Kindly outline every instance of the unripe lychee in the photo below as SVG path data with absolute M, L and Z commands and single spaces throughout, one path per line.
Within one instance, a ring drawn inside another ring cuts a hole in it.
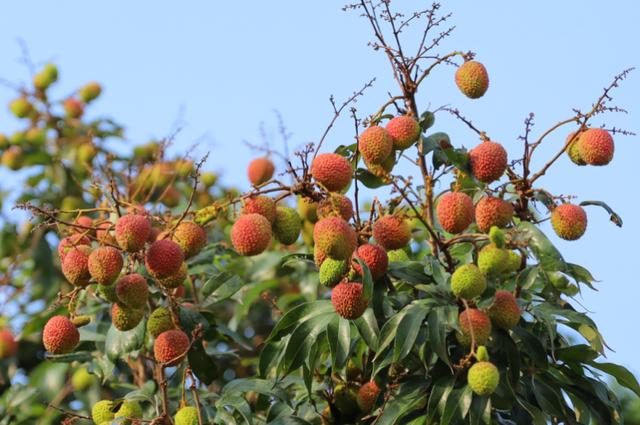
M 0 160 L 3 165 L 8 168 L 14 171 L 21 169 L 24 163 L 24 154 L 22 149 L 18 146 L 12 146 L 3 152 Z
M 319 270 L 319 281 L 323 286 L 332 287 L 342 280 L 342 279 L 349 270 L 349 262 L 346 260 L 335 260 L 331 258 L 326 258 L 321 263 Z
M 242 209 L 242 214 L 250 214 L 254 213 L 259 214 L 263 216 L 272 224 L 274 223 L 276 215 L 276 205 L 273 199 L 265 196 L 258 196 L 247 199 Z
M 586 162 L 582 158 L 580 154 L 580 146 L 579 148 L 580 140 L 580 134 L 577 136 L 575 136 L 576 132 L 571 132 L 567 137 L 565 143 L 572 142 L 567 146 L 566 151 L 571 161 L 577 165 L 582 166 L 586 165 Z
M 114 418 L 118 424 L 127 425 L 131 425 L 132 421 L 128 419 L 117 419 L 120 418 L 142 418 L 142 409 L 139 403 L 136 401 L 125 400 L 116 412 Z
M 192 221 L 182 221 L 176 228 L 172 238 L 172 240 L 178 244 L 183 251 L 186 258 L 190 258 L 200 252 L 207 242 L 207 234 L 203 227 L 200 226 Z
M 173 329 L 161 333 L 156 339 L 154 346 L 154 355 L 157 362 L 165 364 L 167 366 L 174 366 L 180 363 L 190 346 L 189 338 L 186 333 L 181 330 Z
M 411 230 L 409 225 L 406 220 L 401 217 L 394 215 L 386 215 L 379 218 L 373 225 L 373 236 L 377 243 L 388 250 L 399 249 L 405 247 L 409 242 L 411 238 Z
M 612 160 L 614 153 L 614 142 L 612 137 L 608 131 L 600 128 L 590 128 L 580 135 L 580 142 L 578 146 L 580 156 L 584 162 L 590 165 L 602 166 L 607 164 Z
M 175 328 L 175 326 L 172 319 L 170 310 L 166 307 L 158 307 L 151 313 L 146 324 L 147 328 L 147 333 L 154 337 L 156 337 L 164 332 Z
M 145 256 L 145 265 L 149 273 L 156 278 L 160 279 L 175 275 L 180 269 L 184 261 L 184 253 L 177 243 L 168 239 L 154 241 L 147 250 Z
M 33 111 L 33 106 L 26 97 L 18 97 L 10 102 L 9 107 L 10 111 L 15 117 L 20 118 L 25 118 L 30 115 Z
M 319 154 L 313 161 L 311 168 L 311 173 L 315 180 L 330 191 L 341 191 L 347 187 L 351 181 L 353 172 L 349 161 L 344 157 L 334 153 Z
M 81 286 L 88 284 L 91 278 L 88 263 L 91 250 L 89 246 L 83 245 L 70 249 L 65 255 L 62 265 L 62 272 L 65 277 L 72 285 Z
M 451 287 L 454 294 L 457 298 L 471 299 L 480 295 L 486 290 L 486 280 L 483 274 L 477 266 L 473 264 L 466 264 L 457 268 L 451 276 Z
M 487 276 L 496 277 L 505 271 L 507 263 L 509 259 L 508 251 L 504 249 L 499 248 L 493 244 L 489 244 L 481 249 L 478 255 L 478 266 L 481 272 Z
M 511 273 L 516 272 L 520 269 L 522 262 L 522 256 L 516 251 L 508 251 L 508 259 L 507 263 L 505 267 L 505 273 Z
M 585 211 L 581 206 L 572 204 L 562 204 L 553 209 L 551 216 L 551 220 L 552 226 L 556 234 L 561 238 L 567 240 L 577 240 L 585 233 L 587 225 L 587 216 Z
M 478 226 L 481 231 L 487 233 L 493 225 L 502 228 L 508 225 L 513 216 L 513 207 L 510 203 L 499 198 L 489 196 L 485 196 L 478 202 L 475 208 L 475 219 Z
M 297 211 L 293 208 L 282 206 L 278 206 L 276 209 L 276 217 L 273 226 L 273 233 L 275 238 L 284 245 L 290 245 L 296 242 L 300 234 L 302 223 L 301 219 Z
M 174 274 L 164 278 L 158 278 L 156 279 L 159 285 L 165 288 L 172 289 L 178 287 L 185 282 L 188 277 L 188 268 L 187 263 L 183 262 L 178 272 Z
M 395 249 L 397 250 L 393 250 L 387 251 L 388 259 L 389 263 L 410 261 L 410 259 L 408 255 L 404 249 Z
M 356 282 L 341 282 L 332 289 L 331 300 L 335 310 L 341 317 L 351 320 L 361 317 L 368 305 L 368 300 L 363 297 L 363 284 Z
M 231 228 L 231 238 L 233 246 L 240 255 L 247 256 L 252 256 L 262 253 L 268 247 L 271 240 L 272 231 L 270 222 L 263 216 L 259 214 L 254 213 L 240 216 Z
M 459 316 L 458 322 L 460 330 L 456 335 L 458 339 L 463 345 L 468 346 L 471 344 L 471 329 L 473 329 L 473 333 L 476 345 L 486 345 L 491 335 L 492 328 L 490 318 L 480 310 L 473 308 L 462 311 Z
M 33 146 L 43 146 L 46 142 L 46 129 L 34 127 L 29 129 L 25 133 L 25 139 L 27 143 Z
M 353 216 L 353 205 L 351 201 L 347 196 L 341 194 L 333 193 L 325 199 L 319 202 L 317 209 L 317 214 L 319 218 L 324 218 L 330 216 L 338 216 L 343 218 L 344 220 L 349 221 Z
M 357 402 L 360 409 L 363 413 L 368 413 L 372 411 L 375 406 L 376 402 L 381 390 L 373 379 L 360 387 L 357 396 Z
M 115 328 L 121 331 L 127 331 L 136 327 L 144 317 L 144 308 L 130 308 L 114 303 L 111 310 L 112 322 Z
M 136 252 L 142 249 L 149 237 L 151 230 L 151 226 L 147 217 L 139 214 L 131 214 L 120 217 L 118 220 L 115 227 L 115 237 L 118 244 L 122 249 L 128 252 Z
M 493 244 L 499 248 L 504 248 L 506 243 L 506 236 L 504 232 L 499 228 L 496 226 L 492 226 L 489 231 L 489 241 Z
M 115 289 L 117 285 L 111 285 L 107 286 L 103 285 L 98 285 L 97 290 L 101 297 L 108 301 L 108 302 L 113 303 L 118 302 L 118 300 Z
M 148 299 L 149 293 L 148 285 L 146 279 L 141 275 L 137 273 L 131 273 L 120 278 L 116 284 L 116 295 L 120 304 L 125 307 L 136 309 L 144 307 Z
M 412 117 L 404 115 L 392 118 L 386 125 L 386 129 L 392 139 L 394 149 L 399 150 L 403 150 L 408 148 L 418 140 L 420 136 L 421 130 L 419 123 Z
M 9 329 L 0 329 L 0 360 L 12 357 L 16 354 L 18 347 L 13 334 Z
M 83 391 L 90 387 L 95 381 L 95 376 L 89 373 L 86 368 L 82 367 L 75 371 L 71 377 L 71 382 L 72 386 L 75 391 Z
M 476 99 L 482 97 L 489 87 L 489 77 L 485 66 L 479 62 L 475 61 L 467 61 L 459 67 L 455 74 L 455 81 L 457 86 L 464 95 L 472 99 Z
M 467 377 L 469 386 L 476 395 L 485 396 L 492 394 L 498 386 L 500 377 L 498 369 L 492 363 L 485 361 L 475 363 L 469 370 Z
M 313 236 L 317 248 L 332 258 L 337 259 L 348 259 L 353 253 L 356 247 L 356 234 L 354 229 L 344 220 L 338 217 L 327 217 L 320 220 L 315 224 Z
M 298 200 L 298 210 L 302 218 L 307 221 L 314 223 L 318 220 L 317 210 L 318 204 L 307 198 L 301 197 Z
M 358 412 L 357 393 L 355 388 L 342 383 L 336 385 L 333 392 L 333 400 L 334 404 L 340 412 L 344 415 L 352 415 Z
M 370 163 L 365 160 L 364 162 L 367 168 L 372 174 L 376 176 L 380 179 L 384 181 L 388 180 L 396 162 L 396 156 L 393 151 L 381 164 L 374 164 Z
M 463 192 L 450 192 L 441 196 L 436 209 L 438 219 L 443 229 L 448 232 L 455 234 L 463 232 L 472 222 L 474 217 L 474 208 L 472 198 Z
M 174 418 L 175 425 L 199 425 L 198 414 L 197 408 L 190 406 L 185 406 L 178 410 Z
M 94 100 L 99 97 L 102 91 L 102 88 L 100 84 L 96 82 L 90 82 L 85 85 L 79 90 L 79 97 L 83 102 L 88 103 Z
M 77 99 L 73 98 L 67 98 L 63 103 L 63 108 L 67 117 L 76 119 L 81 117 L 84 111 L 84 104 Z
M 495 298 L 493 303 L 487 312 L 493 324 L 494 325 L 500 328 L 509 329 L 513 328 L 518 322 L 521 315 L 521 311 L 518 305 L 515 297 L 511 292 L 504 290 L 500 290 L 495 293 Z
M 485 183 L 490 183 L 499 179 L 504 173 L 507 167 L 507 152 L 501 144 L 490 141 L 484 141 L 469 152 L 471 170 L 474 177 L 478 180 Z
M 39 72 L 35 75 L 33 79 L 34 87 L 38 90 L 42 91 L 47 89 L 50 85 L 57 81 L 58 76 L 58 72 L 57 67 L 53 64 L 49 63 Z
M 58 315 L 49 319 L 43 330 L 43 343 L 46 350 L 53 354 L 66 354 L 72 352 L 78 344 L 80 336 L 76 326 L 65 316 Z
M 109 425 L 115 416 L 115 412 L 113 412 L 114 404 L 111 400 L 101 400 L 95 404 L 92 408 L 92 418 L 95 424 L 101 425 L 107 423 Z
M 358 144 L 359 150 L 365 161 L 371 164 L 381 164 L 390 154 L 393 148 L 393 141 L 385 128 L 375 125 L 370 127 L 369 127 L 360 135 Z
M 122 256 L 118 250 L 109 246 L 103 246 L 92 251 L 88 258 L 88 269 L 91 276 L 96 282 L 102 285 L 110 285 L 118 278 L 123 266 L 123 260 Z
M 266 182 L 271 179 L 275 171 L 275 167 L 273 163 L 269 158 L 265 157 L 260 157 L 262 158 L 257 158 L 251 161 L 248 166 L 247 171 L 248 178 L 252 185 L 259 185 Z
M 84 235 L 80 234 L 74 234 L 74 235 L 63 238 L 58 245 L 57 250 L 62 264 L 66 255 L 70 250 L 76 247 L 89 245 L 91 242 L 89 238 Z
M 362 269 L 359 263 L 355 259 L 357 258 L 363 261 L 370 270 L 372 278 L 374 281 L 382 277 L 386 273 L 388 265 L 388 259 L 387 252 L 381 246 L 372 244 L 365 244 L 358 247 L 354 253 L 353 257 L 354 257 L 352 264 L 357 273 L 362 274 Z
M 489 354 L 486 346 L 482 345 L 481 345 L 477 347 L 476 354 L 476 359 L 479 361 L 488 361 L 489 359 Z

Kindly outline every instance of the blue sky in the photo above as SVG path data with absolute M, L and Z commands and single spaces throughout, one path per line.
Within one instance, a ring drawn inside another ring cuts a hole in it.
M 371 36 L 365 21 L 354 14 L 342 12 L 340 1 L 238 2 L 117 1 L 101 2 L 8 2 L 0 18 L 0 51 L 4 53 L 0 77 L 14 81 L 29 79 L 25 67 L 19 63 L 20 51 L 16 38 L 23 37 L 35 62 L 54 60 L 60 67 L 62 77 L 57 89 L 61 97 L 90 79 L 103 82 L 104 96 L 92 107 L 91 114 L 112 116 L 127 127 L 128 140 L 118 144 L 121 149 L 169 134 L 177 121 L 184 127 L 173 150 L 181 153 L 196 143 L 195 155 L 212 152 L 207 168 L 221 173 L 224 182 L 247 188 L 245 166 L 254 155 L 242 142 L 261 143 L 258 128 L 262 121 L 276 148 L 280 148 L 274 109 L 279 110 L 292 137 L 291 147 L 318 140 L 331 117 L 329 94 L 342 100 L 375 76 L 377 81 L 357 104 L 360 116 L 372 113 L 386 98 L 386 92 L 396 90 L 383 55 L 365 46 Z M 455 106 L 515 155 L 521 151 L 517 136 L 522 133 L 524 116 L 536 112 L 535 135 L 571 114 L 571 107 L 588 108 L 616 73 L 627 67 L 640 66 L 638 50 L 640 6 L 632 0 L 603 3 L 572 0 L 560 2 L 452 2 L 442 9 L 455 13 L 450 22 L 458 27 L 441 50 L 474 50 L 490 72 L 491 86 L 486 96 L 477 102 L 462 97 L 453 83 L 453 67 L 439 68 L 417 94 L 420 109 L 448 104 Z M 616 156 L 609 167 L 575 167 L 564 157 L 540 184 L 555 194 L 576 194 L 580 200 L 604 199 L 626 221 L 622 230 L 612 225 L 604 211 L 589 207 L 589 230 L 577 243 L 554 240 L 569 261 L 587 266 L 600 281 L 599 292 L 586 292 L 580 300 L 592 313 L 613 352 L 608 358 L 625 364 L 639 375 L 634 313 L 640 296 L 634 240 L 640 236 L 639 194 L 633 176 L 640 150 L 637 137 L 616 137 Z M 630 115 L 613 115 L 595 122 L 640 131 L 640 71 L 636 71 L 615 93 L 617 104 L 630 110 Z M 440 113 L 433 131 L 447 131 L 455 145 L 471 147 L 479 141 L 459 123 Z M 346 115 L 327 138 L 327 149 L 353 142 L 352 123 Z M 561 145 L 567 132 L 561 131 L 542 146 L 538 166 Z M 2 131 L 10 131 L 16 124 L 5 110 L 0 110 Z M 0 104 L 5 105 L 13 93 L 0 86 Z M 394 2 L 403 8 L 418 3 L 407 0 Z

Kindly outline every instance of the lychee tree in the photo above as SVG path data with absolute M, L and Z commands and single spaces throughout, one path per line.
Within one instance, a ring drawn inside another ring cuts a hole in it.
M 377 424 L 622 423 L 622 406 L 608 384 L 612 379 L 640 396 L 638 381 L 624 367 L 599 360 L 606 347 L 595 323 L 571 301 L 580 290 L 591 288 L 594 280 L 586 268 L 566 261 L 538 226 L 549 218 L 555 233 L 564 240 L 578 240 L 587 230 L 587 209 L 601 206 L 619 226 L 622 220 L 603 202 L 582 202 L 541 187 L 539 181 L 565 154 L 578 166 L 604 166 L 613 159 L 615 138 L 632 133 L 598 123 L 606 114 L 624 111 L 611 103 L 612 92 L 630 71 L 621 72 L 587 110 L 576 109 L 559 123 L 535 136 L 532 115 L 526 118 L 521 153 L 515 156 L 456 108 L 420 109 L 428 100 L 418 91 L 436 67 L 456 68 L 450 79 L 464 95 L 479 102 L 489 90 L 489 72 L 473 52 L 440 52 L 440 43 L 453 32 L 438 4 L 406 16 L 393 10 L 390 1 L 364 1 L 344 7 L 366 18 L 375 36 L 370 46 L 387 57 L 397 86 L 375 111 L 357 111 L 355 103 L 374 82 L 369 82 L 340 105 L 331 99 L 334 115 L 322 137 L 288 157 L 268 149 L 248 164 L 247 177 L 252 189 L 245 193 L 219 187 L 213 174 L 201 172 L 204 161 L 168 157 L 166 148 L 174 136 L 130 150 L 110 144 L 123 136 L 123 129 L 110 119 L 86 120 L 85 111 L 101 94 L 101 85 L 92 82 L 60 100 L 51 100 L 58 72 L 52 63 L 41 68 L 28 88 L 20 87 L 8 108 L 27 128 L 10 136 L 0 136 L 2 164 L 10 170 L 32 169 L 16 205 L 33 217 L 30 225 L 21 231 L 6 217 L 2 234 L 2 301 L 8 316 L 0 335 L 0 423 L 188 424 L 223 423 L 373 423 Z M 437 126 L 436 116 L 452 114 L 477 142 L 469 151 Z M 354 124 L 354 142 L 328 149 L 331 127 L 349 111 Z M 541 144 L 558 143 L 557 153 L 535 170 L 531 161 Z M 424 26 L 418 39 L 408 37 L 407 26 Z M 363 186 L 376 197 L 363 200 Z M 413 166 L 415 174 L 397 172 Z

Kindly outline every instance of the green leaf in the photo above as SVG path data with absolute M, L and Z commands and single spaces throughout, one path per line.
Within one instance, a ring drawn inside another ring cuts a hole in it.
M 562 361 L 569 362 L 573 362 L 586 363 L 594 360 L 600 355 L 595 351 L 590 348 L 592 347 L 582 344 L 580 345 L 575 345 L 573 346 L 560 348 L 555 351 L 555 358 Z
M 348 320 L 336 315 L 327 326 L 327 337 L 331 353 L 332 367 L 334 371 L 340 369 L 345 365 L 349 355 L 351 337 L 350 334 L 350 324 Z
M 335 316 L 335 312 L 331 312 L 312 317 L 312 318 L 301 323 L 295 328 L 286 344 L 286 348 L 283 356 L 280 362 L 279 369 L 285 373 L 287 373 L 300 367 L 306 360 L 312 346 L 317 344 L 317 340 L 320 334 L 325 331 L 328 324 Z
M 70 363 L 76 361 L 80 362 L 84 362 L 88 361 L 92 359 L 92 353 L 85 351 L 80 351 L 78 352 L 74 352 L 66 354 L 46 354 L 46 359 L 53 362 L 64 363 Z
M 360 335 L 367 345 L 371 350 L 375 351 L 377 350 L 378 342 L 379 329 L 372 309 L 367 309 L 363 315 L 359 318 L 353 321 Z
M 518 231 L 528 242 L 529 246 L 538 260 L 543 269 L 547 271 L 567 271 L 567 266 L 561 254 L 553 245 L 540 229 L 530 222 L 523 221 L 518 224 Z
M 400 385 L 394 396 L 388 400 L 382 413 L 376 420 L 376 425 L 391 425 L 396 424 L 405 416 L 413 412 L 424 400 L 426 396 L 427 386 L 425 380 L 414 380 Z
M 192 346 L 188 353 L 187 357 L 190 365 L 197 378 L 199 379 L 207 385 L 209 385 L 219 376 L 216 364 L 213 358 L 207 354 L 201 341 L 197 341 Z
M 277 323 L 267 340 L 267 342 L 277 340 L 287 334 L 294 328 L 304 322 L 316 316 L 332 312 L 334 312 L 333 306 L 328 299 L 301 304 L 288 311 Z
M 604 209 L 608 212 L 610 216 L 610 220 L 618 227 L 622 227 L 623 222 L 620 216 L 611 208 L 604 202 L 600 201 L 583 201 L 578 205 L 585 206 L 592 205 L 600 207 Z
M 226 280 L 222 285 L 218 287 L 214 290 L 204 299 L 202 303 L 202 307 L 206 308 L 225 300 L 231 297 L 243 287 L 244 283 L 242 279 L 238 275 L 233 275 L 230 279 Z
M 223 396 L 227 394 L 234 395 L 232 394 L 243 393 L 253 391 L 269 397 L 277 398 L 285 402 L 289 402 L 289 398 L 286 391 L 281 388 L 272 380 L 248 378 L 242 378 L 231 381 L 223 387 L 221 393 Z
M 448 365 L 450 365 L 450 362 L 446 339 L 447 334 L 450 329 L 451 318 L 457 316 L 457 309 L 453 306 L 448 306 L 444 307 L 436 307 L 430 312 L 427 318 L 427 324 L 429 335 L 430 346 L 440 359 Z
M 128 331 L 119 331 L 112 324 L 107 332 L 105 343 L 105 348 L 107 356 L 111 361 L 115 362 L 122 357 L 130 352 L 135 351 L 141 348 L 144 342 L 145 331 L 146 327 L 146 321 L 142 320 L 136 327 Z
M 484 396 L 473 396 L 473 400 L 469 410 L 469 425 L 479 425 L 482 423 L 489 425 L 491 422 L 491 402 L 490 397 Z
M 422 323 L 426 316 L 429 310 L 425 305 L 417 304 L 411 304 L 403 310 L 407 310 L 404 316 L 400 321 L 397 328 L 395 339 L 393 361 L 398 362 L 408 355 L 413 347 L 419 332 L 422 327 Z
M 623 366 L 611 363 L 600 363 L 593 361 L 588 362 L 588 364 L 593 367 L 598 369 L 614 377 L 619 384 L 632 391 L 640 397 L 640 386 L 637 380 L 631 372 Z
M 368 170 L 362 168 L 358 168 L 356 172 L 356 178 L 368 188 L 373 189 L 388 185 L 390 183 L 383 180 L 372 173 Z
M 360 259 L 361 258 L 356 258 L 356 260 L 360 266 L 362 270 L 363 278 L 362 277 L 363 285 L 363 298 L 367 300 L 371 299 L 373 291 L 373 280 L 369 269 L 365 262 Z

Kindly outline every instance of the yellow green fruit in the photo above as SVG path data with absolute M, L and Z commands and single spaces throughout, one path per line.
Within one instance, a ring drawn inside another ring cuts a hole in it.
M 25 97 L 18 97 L 10 102 L 9 109 L 12 114 L 18 118 L 24 118 L 30 115 L 33 110 L 33 106 L 29 100 Z
M 208 188 L 216 184 L 218 178 L 216 174 L 211 172 L 203 172 L 201 175 L 201 181 L 204 186 Z
M 562 204 L 553 209 L 551 216 L 551 220 L 552 226 L 556 234 L 561 238 L 567 240 L 577 240 L 585 233 L 587 225 L 587 216 L 584 210 L 581 206 L 572 204 Z
M 390 154 L 393 148 L 393 141 L 385 128 L 375 125 L 367 128 L 360 136 L 358 146 L 359 150 L 365 161 L 371 164 L 381 164 Z
M 99 97 L 102 91 L 102 88 L 100 84 L 96 82 L 90 82 L 85 85 L 79 90 L 79 97 L 83 102 L 88 103 L 94 100 Z
M 83 391 L 90 387 L 96 381 L 95 376 L 89 373 L 86 368 L 82 367 L 74 372 L 71 378 L 71 382 L 74 390 L 77 391 Z
M 474 364 L 468 371 L 467 378 L 468 384 L 474 393 L 481 396 L 486 396 L 492 394 L 498 386 L 500 377 L 498 369 L 491 363 L 486 361 L 482 361 Z
M 391 250 L 387 252 L 389 263 L 395 262 L 402 262 L 409 261 L 410 259 L 408 255 L 404 249 L 397 249 L 395 250 Z
M 46 130 L 41 128 L 34 127 L 27 130 L 24 135 L 26 142 L 31 145 L 36 146 L 41 146 L 45 144 L 46 140 Z
M 493 244 L 489 244 L 480 250 L 477 263 L 481 272 L 487 276 L 496 277 L 505 271 L 507 263 L 509 259 L 509 255 L 507 250 L 499 248 Z
M 349 262 L 346 260 L 337 260 L 330 258 L 326 258 L 321 264 L 319 270 L 319 281 L 324 286 L 332 287 L 342 280 L 349 269 Z
M 111 285 L 107 286 L 103 285 L 98 285 L 97 288 L 99 294 L 107 301 L 111 303 L 114 303 L 118 301 L 118 300 L 115 289 L 117 285 Z
M 234 249 L 241 255 L 246 256 L 252 256 L 260 254 L 268 247 L 271 240 L 272 230 L 270 222 L 262 215 L 254 213 L 240 216 L 231 228 L 231 238 Z
M 301 219 L 296 210 L 292 208 L 283 206 L 278 206 L 276 209 L 276 215 L 272 230 L 275 238 L 281 243 L 285 245 L 290 245 L 296 242 L 300 234 L 302 223 Z
M 486 290 L 486 280 L 484 275 L 476 265 L 472 264 L 466 264 L 457 268 L 452 275 L 451 280 L 451 287 L 454 294 L 457 298 L 471 299 L 480 295 Z
M 481 345 L 477 347 L 476 354 L 476 359 L 479 361 L 488 361 L 489 359 L 489 354 L 487 349 L 485 345 Z
M 479 62 L 475 61 L 467 61 L 459 67 L 455 74 L 455 81 L 457 86 L 464 95 L 472 99 L 476 99 L 482 97 L 486 92 L 489 86 L 489 77 L 485 66 Z
M 318 221 L 315 225 L 313 234 L 315 245 L 319 250 L 327 254 L 329 257 L 342 260 L 350 258 L 356 247 L 356 234 L 354 229 L 344 220 L 338 217 L 327 217 Z
M 92 408 L 92 418 L 96 425 L 97 424 L 110 423 L 115 417 L 115 412 L 112 411 L 114 404 L 111 400 L 101 400 L 95 404 Z
M 147 322 L 147 333 L 154 337 L 156 337 L 164 332 L 175 328 L 171 315 L 170 310 L 166 307 L 158 307 L 151 313 Z
M 118 418 L 138 418 L 136 419 L 142 418 L 142 409 L 140 405 L 137 401 L 131 401 L 125 400 L 121 405 L 117 411 L 115 412 L 114 419 L 118 421 Z M 121 420 L 117 424 L 127 425 L 131 425 L 132 421 L 129 419 Z
M 516 272 L 520 269 L 522 262 L 522 256 L 516 251 L 508 251 L 508 259 L 505 268 L 504 273 L 512 273 Z
M 496 226 L 492 226 L 489 232 L 489 241 L 494 245 L 499 248 L 504 248 L 505 246 L 506 240 L 506 236 L 504 232 L 499 228 Z
M 2 154 L 1 161 L 4 166 L 14 171 L 21 169 L 24 163 L 24 155 L 23 151 L 20 147 L 16 146 L 12 146 L 5 150 Z
M 116 303 L 114 303 L 111 310 L 112 322 L 115 328 L 121 331 L 127 331 L 136 327 L 144 317 L 144 308 L 130 308 L 122 306 Z
M 580 146 L 579 148 L 580 140 L 580 134 L 576 137 L 576 132 L 572 132 L 568 135 L 565 143 L 569 143 L 566 149 L 567 154 L 572 162 L 577 165 L 582 166 L 586 165 L 586 162 L 582 158 L 580 154 Z
M 175 425 L 199 425 L 198 417 L 198 413 L 196 407 L 188 406 L 180 408 L 176 414 L 174 418 Z

